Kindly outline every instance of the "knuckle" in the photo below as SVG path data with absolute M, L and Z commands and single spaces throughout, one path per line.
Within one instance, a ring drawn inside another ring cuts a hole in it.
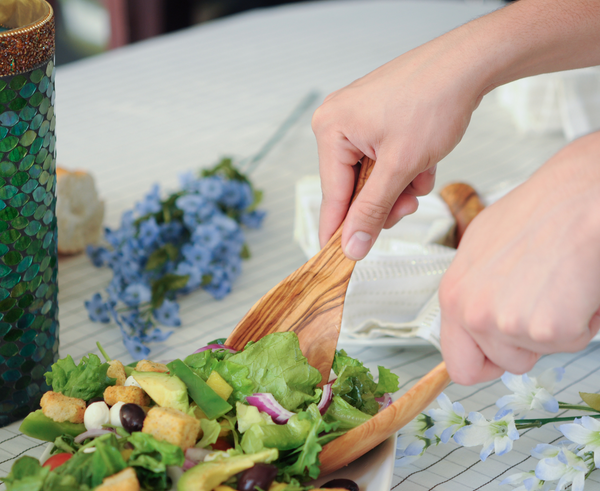
M 389 214 L 391 208 L 391 204 L 383 202 L 384 203 L 379 203 L 372 201 L 361 201 L 356 208 L 355 212 L 358 219 L 364 223 L 375 226 L 384 222 Z

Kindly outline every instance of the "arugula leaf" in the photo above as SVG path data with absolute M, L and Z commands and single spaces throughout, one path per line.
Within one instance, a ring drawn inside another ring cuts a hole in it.
M 42 467 L 37 459 L 28 456 L 24 456 L 17 460 L 13 465 L 10 473 L 5 477 L 0 477 L 6 486 L 7 491 L 40 491 L 50 471 L 48 467 Z
M 249 370 L 247 378 L 255 383 L 254 392 L 263 392 L 272 393 L 283 407 L 291 411 L 317 400 L 314 388 L 321 381 L 321 376 L 317 369 L 310 366 L 300 350 L 297 334 L 290 332 L 280 332 L 266 336 L 254 343 L 246 345 L 244 351 L 234 354 L 227 359 L 226 363 L 234 363 Z M 221 373 L 221 364 L 216 370 L 229 382 L 226 374 Z
M 94 354 L 90 354 L 89 357 L 83 357 L 79 365 L 77 365 L 69 354 L 65 359 L 61 359 L 52 365 L 51 371 L 45 373 L 46 383 L 51 386 L 54 392 L 59 392 L 66 396 L 88 400 L 94 397 L 101 397 L 106 387 L 115 384 L 116 379 L 107 376 L 107 371 L 109 368 L 109 363 L 102 363 L 99 357 Z

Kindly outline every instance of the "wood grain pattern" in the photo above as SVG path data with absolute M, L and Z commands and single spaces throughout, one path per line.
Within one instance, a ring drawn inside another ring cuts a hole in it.
M 418 382 L 406 393 L 387 408 L 380 412 L 368 421 L 355 428 L 324 446 L 319 456 L 321 463 L 321 476 L 331 473 L 347 465 L 378 445 L 400 429 L 413 419 L 437 397 L 449 383 L 450 379 L 444 363 L 442 362 Z
M 242 349 L 248 341 L 255 341 L 270 333 L 292 331 L 298 335 L 301 349 L 309 364 L 320 371 L 324 383 L 328 380 L 338 340 L 346 291 L 355 263 L 343 254 L 341 246 L 342 224 L 323 249 L 305 264 L 274 287 L 255 304 L 237 325 L 225 343 L 236 349 Z M 371 173 L 375 162 L 364 157 L 353 195 L 353 199 L 357 196 Z
M 465 183 L 453 183 L 446 186 L 440 191 L 440 195 L 448 206 L 456 222 L 456 227 L 453 247 L 457 248 L 469 224 L 485 207 L 475 189 Z

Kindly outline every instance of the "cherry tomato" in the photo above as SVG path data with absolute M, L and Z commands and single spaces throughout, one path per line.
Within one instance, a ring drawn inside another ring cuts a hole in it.
M 67 453 L 61 453 L 54 455 L 47 460 L 42 466 L 49 467 L 53 470 L 63 464 L 71 458 L 73 454 Z
M 226 439 L 222 438 L 218 438 L 216 442 L 212 444 L 211 445 L 212 449 L 215 450 L 225 451 L 231 448 L 233 448 L 233 445 Z

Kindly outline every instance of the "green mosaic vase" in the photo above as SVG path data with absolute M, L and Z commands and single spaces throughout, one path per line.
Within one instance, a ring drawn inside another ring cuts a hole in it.
M 0 427 L 22 418 L 38 407 L 41 396 L 47 389 L 44 374 L 58 358 L 57 249 L 55 206 L 56 178 L 55 174 L 54 55 L 54 18 L 51 6 L 42 0 L 20 0 L 0 6 Z

